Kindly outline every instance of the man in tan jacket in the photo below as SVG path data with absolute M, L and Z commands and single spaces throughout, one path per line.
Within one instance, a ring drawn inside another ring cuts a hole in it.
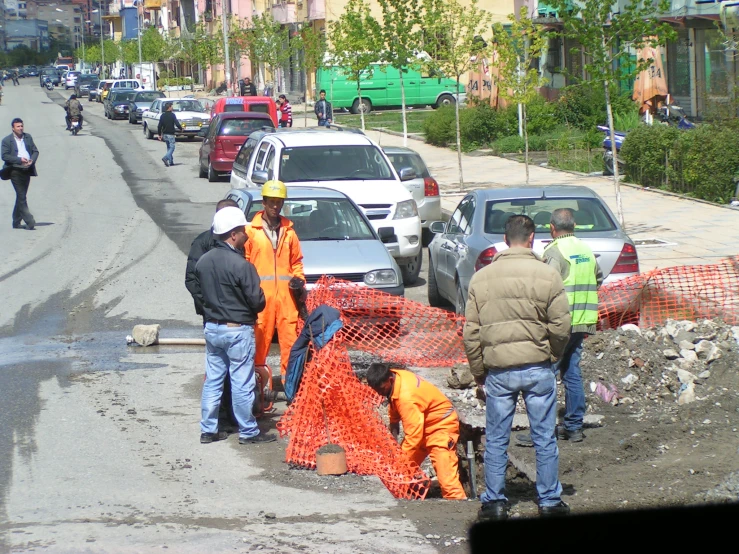
M 558 451 L 555 435 L 556 411 L 556 380 L 552 362 L 563 354 L 569 335 L 571 322 L 567 297 L 559 273 L 544 263 L 531 249 L 536 225 L 525 214 L 508 218 L 505 230 L 505 241 L 509 248 L 497 254 L 492 263 L 475 274 L 470 281 L 464 332 L 464 343 L 471 370 L 479 386 L 483 386 L 486 398 L 486 434 L 485 473 L 486 489 L 481 496 L 480 519 L 505 520 L 509 513 L 505 494 L 505 479 L 512 422 L 519 393 L 523 395 L 536 451 L 539 512 L 542 516 L 567 514 L 570 507 L 561 500 L 562 488 L 558 478 Z

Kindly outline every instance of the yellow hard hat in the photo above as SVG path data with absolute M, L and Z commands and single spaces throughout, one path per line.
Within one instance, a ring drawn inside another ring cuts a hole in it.
M 268 197 L 286 199 L 287 197 L 287 190 L 285 185 L 282 181 L 276 180 L 270 180 L 265 182 L 261 190 L 262 197 Z

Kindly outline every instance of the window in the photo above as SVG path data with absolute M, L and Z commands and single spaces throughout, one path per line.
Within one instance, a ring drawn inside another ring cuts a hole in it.
M 155 91 L 149 91 L 145 92 L 141 92 L 136 94 L 135 102 L 152 102 L 159 98 L 160 98 L 160 93 Z
M 269 114 L 269 105 L 265 103 L 251 103 L 253 104 L 249 104 L 249 111 L 253 112 Z
M 616 226 L 598 199 L 584 198 L 556 198 L 554 199 L 523 199 L 487 202 L 485 208 L 485 219 L 484 232 L 490 234 L 504 234 L 506 221 L 513 215 L 526 215 L 532 218 L 536 226 L 536 232 L 549 232 L 549 225 L 552 211 L 562 208 L 573 209 L 577 232 L 598 232 L 615 230 Z
M 412 154 L 392 154 L 386 153 L 398 174 L 402 168 L 413 168 L 417 176 L 424 178 L 429 177 L 430 175 L 422 159 L 418 155 Z
M 196 100 L 180 100 L 182 101 L 173 102 L 173 112 L 181 112 L 188 111 L 201 113 L 205 111 L 201 103 Z
M 279 176 L 283 182 L 315 181 L 343 181 L 384 180 L 394 180 L 395 178 L 385 159 L 377 147 L 371 146 L 353 145 L 355 146 L 319 146 L 284 148 L 281 155 Z
M 224 113 L 235 112 L 241 112 L 245 111 L 243 103 L 240 103 L 236 104 L 225 104 L 223 109 Z
M 264 159 L 267 152 L 271 146 L 269 143 L 263 143 L 258 152 L 255 167 L 256 170 L 262 170 L 263 166 Z
M 256 141 L 252 140 L 247 140 L 244 145 L 239 152 L 234 163 L 246 168 L 249 161 L 257 143 Z
M 274 127 L 271 120 L 255 119 L 225 119 L 219 130 L 219 135 L 224 136 L 248 136 L 253 131 L 261 129 L 264 126 Z
M 265 161 L 264 165 L 264 169 L 268 174 L 268 179 L 273 179 L 274 175 L 274 166 L 275 150 L 274 148 L 270 148 Z
M 472 230 L 471 226 L 472 218 L 474 214 L 475 206 L 474 198 L 470 196 L 463 200 L 452 215 L 447 226 L 446 232 L 449 234 L 470 234 Z

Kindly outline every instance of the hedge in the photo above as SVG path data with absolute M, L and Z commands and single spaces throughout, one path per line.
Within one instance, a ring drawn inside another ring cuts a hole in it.
M 642 126 L 628 133 L 621 150 L 621 156 L 624 161 L 627 180 L 641 185 L 664 189 L 719 203 L 727 203 L 734 195 L 736 186 L 735 179 L 739 177 L 739 134 L 729 126 L 705 124 L 690 130 L 681 131 L 675 128 L 662 125 Z

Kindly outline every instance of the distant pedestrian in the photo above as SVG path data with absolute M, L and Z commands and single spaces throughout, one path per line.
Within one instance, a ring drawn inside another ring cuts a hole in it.
M 18 73 L 17 71 L 13 71 L 12 76 L 12 78 L 14 86 L 20 85 L 19 84 L 19 80 Z
M 25 221 L 27 230 L 33 230 L 35 226 L 35 220 L 28 207 L 27 200 L 27 195 L 30 184 L 30 178 L 37 176 L 36 163 L 39 152 L 30 134 L 24 133 L 24 124 L 20 118 L 14 118 L 11 124 L 13 133 L 3 138 L 1 143 L 2 159 L 5 165 L 0 174 L 4 180 L 10 180 L 15 190 L 16 200 L 12 215 L 12 227 L 16 229 L 21 228 L 21 221 Z
M 570 337 L 562 357 L 555 365 L 555 369 L 560 373 L 565 392 L 565 410 L 564 423 L 556 428 L 557 439 L 581 443 L 584 437 L 582 430 L 584 417 L 586 410 L 586 402 L 580 366 L 584 338 L 595 333 L 598 320 L 598 288 L 603 281 L 603 276 L 596 259 L 590 247 L 575 236 L 575 228 L 576 224 L 574 210 L 567 208 L 561 208 L 551 212 L 550 233 L 554 240 L 548 244 L 544 251 L 543 256 L 546 263 L 558 271 L 563 280 L 570 308 L 571 318 L 571 330 Z M 521 446 L 534 446 L 529 434 L 518 434 L 515 442 Z
M 275 436 L 261 433 L 252 411 L 255 398 L 256 378 L 254 366 L 255 344 L 254 326 L 258 315 L 265 307 L 265 298 L 256 269 L 241 253 L 247 240 L 245 214 L 240 208 L 226 207 L 216 212 L 211 227 L 216 238 L 215 247 L 203 255 L 196 265 L 196 295 L 203 308 L 206 321 L 204 333 L 206 341 L 206 378 L 203 386 L 201 402 L 201 431 L 200 442 L 206 444 L 227 438 L 227 432 L 218 429 L 218 416 L 224 382 L 228 376 L 231 382 L 233 411 L 239 424 L 239 444 L 265 443 L 276 440 Z
M 158 140 L 164 140 L 167 145 L 167 151 L 162 160 L 167 167 L 174 165 L 173 155 L 176 144 L 175 128 L 182 131 L 182 127 L 172 110 L 173 106 L 171 102 L 164 103 L 164 112 L 159 119 L 158 130 Z
M 258 95 L 256 87 L 254 83 L 252 83 L 249 77 L 245 77 L 240 84 L 240 89 L 241 96 L 256 96 Z
M 328 127 L 333 119 L 333 115 L 331 103 L 326 100 L 326 91 L 321 89 L 319 94 L 320 98 L 315 104 L 314 111 L 318 120 L 318 126 L 323 126 Z
M 292 107 L 284 94 L 280 94 L 278 98 L 280 115 L 279 127 L 293 127 Z
M 483 387 L 486 403 L 485 490 L 481 496 L 480 519 L 505 520 L 508 515 L 505 481 L 511 430 L 519 394 L 523 395 L 536 453 L 536 486 L 540 516 L 569 514 L 569 506 L 561 500 L 562 487 L 558 478 L 559 455 L 555 434 L 556 412 L 556 380 L 551 361 L 562 357 L 569 335 L 571 318 L 563 283 L 558 271 L 543 263 L 531 249 L 535 232 L 535 223 L 526 215 L 514 215 L 506 221 L 504 239 L 509 248 L 496 254 L 491 264 L 474 274 L 470 282 L 465 314 L 464 345 L 471 371 L 479 387 Z

